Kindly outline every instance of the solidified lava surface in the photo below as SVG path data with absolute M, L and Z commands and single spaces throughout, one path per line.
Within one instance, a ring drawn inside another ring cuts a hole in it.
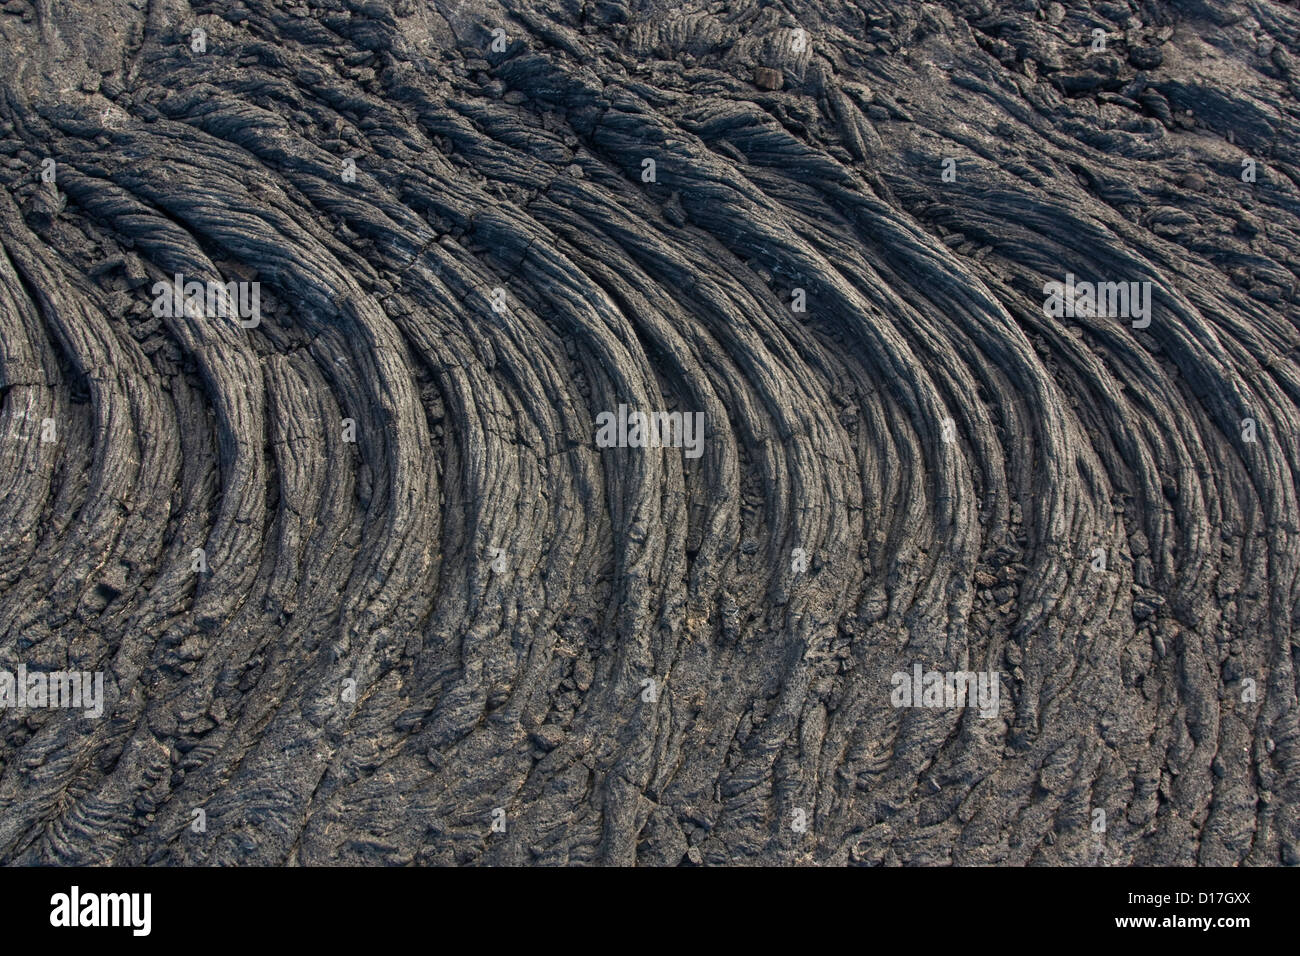
M 1226 2 L 473 0 L 0 1 L 0 655 L 0 856 L 8 864 L 1300 864 L 1300 765 L 1296 661 L 1300 620 L 1300 13 L 1289 3 Z M 102 710 L 43 704 L 28 691 L 69 673 L 102 676 Z

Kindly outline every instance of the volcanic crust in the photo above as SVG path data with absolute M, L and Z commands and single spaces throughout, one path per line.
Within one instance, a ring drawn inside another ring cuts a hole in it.
M 482 0 L 7 0 L 0 21 L 0 670 L 102 672 L 104 712 L 16 706 L 0 711 L 0 862 L 12 864 L 1300 864 L 1300 768 L 1296 660 L 1300 622 L 1300 310 L 1300 14 L 1275 2 L 1010 2 Z M 701 450 L 596 442 L 597 419 L 621 408 L 703 421 Z M 970 706 L 897 706 L 895 674 L 996 674 L 996 714 Z M 1043 287 L 1070 278 L 1149 290 L 1149 322 L 1099 309 L 1049 316 Z M 256 315 L 159 307 L 175 278 L 258 292 Z

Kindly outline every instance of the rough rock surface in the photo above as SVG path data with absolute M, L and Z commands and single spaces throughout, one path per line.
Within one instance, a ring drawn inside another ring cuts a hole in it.
M 6 0 L 0 22 L 0 669 L 104 671 L 105 713 L 0 711 L 0 863 L 1278 864 L 1300 863 L 1300 729 L 1297 724 L 1300 419 L 1300 13 L 1275 2 L 583 0 Z M 622 406 L 705 414 L 703 451 L 596 447 L 596 416 Z M 913 669 L 999 673 L 1001 709 L 894 707 L 891 675 Z M 155 315 L 155 284 L 174 277 L 260 284 L 260 325 L 202 314 Z M 1044 314 L 1045 282 L 1151 282 L 1150 320 Z

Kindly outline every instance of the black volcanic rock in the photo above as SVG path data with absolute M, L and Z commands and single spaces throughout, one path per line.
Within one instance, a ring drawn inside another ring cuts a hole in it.
M 1282 3 L 709 2 L 517 0 L 76 0 L 11 3 L 0 22 L 0 672 L 102 672 L 105 710 L 0 709 L 0 862 L 127 864 L 1290 864 L 1300 859 L 1296 652 L 1300 621 L 1300 121 L 1300 12 Z M 970 706 L 898 706 L 896 674 L 992 674 L 996 714 Z M 678 448 L 603 447 L 602 414 L 627 439 L 628 413 L 676 415 Z M 1050 284 L 1114 284 L 1091 306 L 1050 312 Z M 194 310 L 167 307 L 178 277 L 204 292 Z

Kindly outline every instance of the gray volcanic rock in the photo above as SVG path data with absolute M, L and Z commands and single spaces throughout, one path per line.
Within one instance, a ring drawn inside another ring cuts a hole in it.
M 0 20 L 0 672 L 102 672 L 103 715 L 33 702 L 0 710 L 0 862 L 116 864 L 1294 864 L 1300 861 L 1300 734 L 1296 668 L 1300 572 L 1300 13 L 1278 2 L 943 2 L 458 0 L 8 0 Z M 667 448 L 638 445 L 644 414 L 662 412 Z

